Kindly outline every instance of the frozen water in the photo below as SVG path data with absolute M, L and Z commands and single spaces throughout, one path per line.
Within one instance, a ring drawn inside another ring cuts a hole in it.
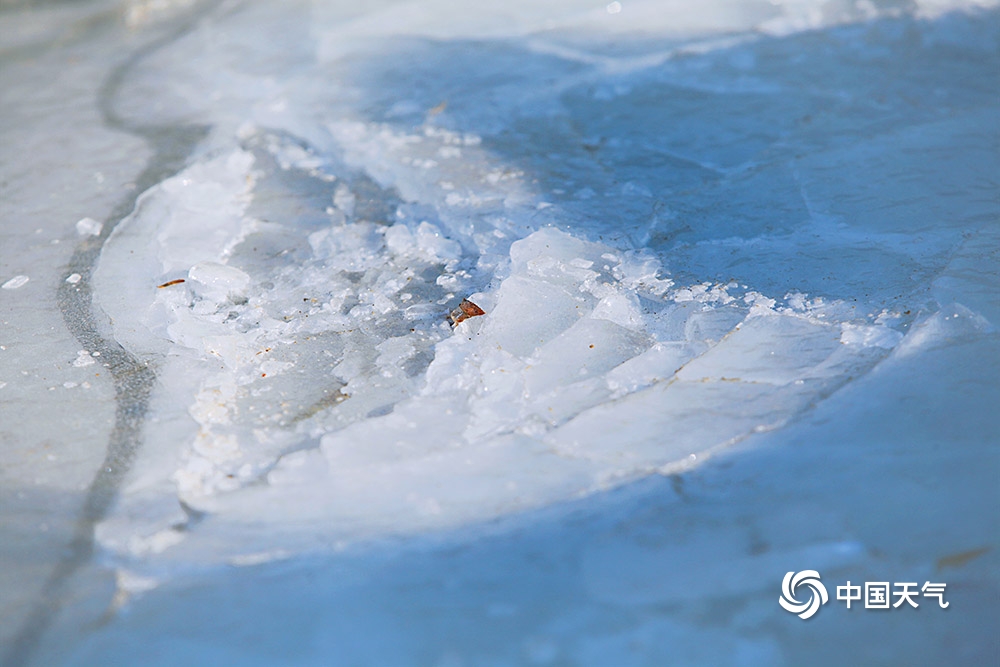
M 0 287 L 0 289 L 11 290 L 19 289 L 28 283 L 30 279 L 28 275 L 16 275 L 3 283 Z
M 464 7 L 424 0 L 381 4 L 139 2 L 2 8 L 4 120 L 2 261 L 4 340 L 0 353 L 4 564 L 1 640 L 12 662 L 118 663 L 140 645 L 164 662 L 328 662 L 334 654 L 361 664 L 770 664 L 831 661 L 850 632 L 854 661 L 990 659 L 989 626 L 997 583 L 997 340 L 998 8 L 991 2 L 734 2 L 510 3 Z M 949 613 L 826 613 L 804 625 L 775 604 L 782 574 L 812 568 L 832 578 L 949 581 Z M 453 326 L 446 316 L 466 297 L 486 312 Z M 261 635 L 248 646 L 238 640 L 240 625 Z M 38 147 L 54 126 L 66 133 L 51 146 Z M 31 82 L 61 74 L 46 93 Z M 29 567 L 27 550 L 47 554 Z
M 79 235 L 84 236 L 90 235 L 93 236 L 100 236 L 103 226 L 101 223 L 91 218 L 83 218 L 76 223 L 76 228 Z
M 104 246 L 94 277 L 95 299 L 110 319 L 114 337 L 135 355 L 159 361 L 164 377 L 154 401 L 188 405 L 180 448 L 175 430 L 163 444 L 150 437 L 116 511 L 97 528 L 98 542 L 128 559 L 138 553 L 148 565 L 150 551 L 197 562 L 239 559 L 280 545 L 282 554 L 321 550 L 330 542 L 460 525 L 576 497 L 656 471 L 670 472 L 752 433 L 778 427 L 852 376 L 863 373 L 895 346 L 911 319 L 899 314 L 873 326 L 867 313 L 822 296 L 790 307 L 734 282 L 675 285 L 644 232 L 639 245 L 632 227 L 649 223 L 619 216 L 582 225 L 562 206 L 540 200 L 522 169 L 509 169 L 479 136 L 441 127 L 447 106 L 416 124 L 348 122 L 307 98 L 287 102 L 334 148 L 324 148 L 290 134 L 296 125 L 269 129 L 254 126 L 252 107 L 232 138 L 215 136 L 211 152 L 144 193 Z M 442 316 L 467 294 L 488 313 L 451 329 Z M 365 160 L 380 164 L 387 188 L 336 156 L 362 145 Z M 654 198 L 649 185 L 631 181 L 602 195 L 621 203 Z M 675 353 L 650 377 L 643 361 L 624 362 L 668 349 Z M 197 529 L 188 526 L 179 504 L 207 516 Z M 609 232 L 615 245 L 586 240 L 596 232 Z M 297 202 L 297 216 L 268 200 Z M 163 466 L 161 450 L 170 451 L 177 462 Z M 276 524 L 262 537 L 259 522 Z M 168 285 L 186 272 L 186 284 Z

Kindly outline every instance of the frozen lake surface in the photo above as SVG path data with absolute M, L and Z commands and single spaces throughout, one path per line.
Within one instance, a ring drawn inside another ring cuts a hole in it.
M 507 3 L 102 1 L 41 3 L 12 1 L 0 9 L 0 664 L 110 664 L 593 665 L 992 664 L 1000 658 L 994 630 L 1000 607 L 1000 490 L 1000 6 L 989 0 L 752 0 Z M 845 605 L 836 588 L 848 582 L 944 582 L 946 609 L 927 594 L 885 611 Z M 805 622 L 777 604 L 786 571 L 818 570 L 831 600 Z M 465 298 L 486 314 L 458 319 Z

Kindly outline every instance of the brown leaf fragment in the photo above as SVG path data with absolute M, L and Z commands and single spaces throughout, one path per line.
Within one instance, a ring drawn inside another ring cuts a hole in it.
M 184 283 L 186 279 L 175 279 L 162 284 L 157 286 L 158 289 L 160 289 L 179 284 Z
M 469 318 L 479 316 L 485 315 L 485 311 L 476 304 L 464 298 L 460 305 L 449 313 L 449 317 L 453 320 L 453 325 L 456 325 Z
M 428 111 L 427 114 L 429 117 L 433 117 L 443 112 L 447 108 L 448 104 L 448 100 L 443 100 L 437 105 Z
M 941 570 L 947 567 L 951 567 L 955 568 L 960 567 L 990 551 L 990 547 L 986 546 L 966 551 L 955 553 L 939 558 L 936 563 L 936 569 Z

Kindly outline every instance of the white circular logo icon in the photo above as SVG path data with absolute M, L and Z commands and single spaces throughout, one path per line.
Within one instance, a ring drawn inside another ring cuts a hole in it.
M 786 611 L 797 614 L 803 620 L 810 618 L 817 612 L 820 606 L 828 602 L 828 594 L 818 572 L 813 570 L 805 570 L 797 573 L 789 571 L 784 577 L 782 584 L 782 595 L 779 599 L 779 603 Z M 810 588 L 809 599 L 801 603 L 794 595 L 800 585 Z

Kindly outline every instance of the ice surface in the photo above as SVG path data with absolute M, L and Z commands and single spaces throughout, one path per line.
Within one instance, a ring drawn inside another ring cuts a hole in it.
M 252 217 L 256 184 L 269 178 L 246 149 L 199 162 L 147 192 L 107 241 L 94 277 L 96 298 L 112 321 L 115 337 L 137 355 L 166 355 L 164 377 L 184 377 L 180 386 L 161 381 L 162 394 L 185 403 L 193 424 L 183 446 L 165 441 L 177 460 L 171 467 L 142 460 L 161 453 L 149 446 L 135 465 L 146 472 L 125 488 L 117 511 L 96 529 L 99 543 L 129 560 L 161 553 L 172 559 L 232 562 L 280 545 L 282 555 L 322 550 L 322 543 L 461 525 L 591 493 L 651 472 L 679 469 L 755 432 L 778 427 L 855 374 L 863 373 L 903 337 L 888 326 L 841 320 L 835 302 L 775 310 L 776 299 L 721 284 L 675 288 L 654 256 L 586 240 L 548 226 L 510 244 L 506 257 L 499 256 L 497 235 L 445 234 L 437 224 L 396 213 L 393 225 L 359 219 L 358 195 L 335 188 L 331 221 L 301 230 Z M 243 126 L 241 139 L 265 147 L 280 171 L 320 169 L 315 151 L 293 150 L 279 137 L 253 135 Z M 471 295 L 488 313 L 450 328 L 443 318 L 457 298 L 477 284 L 486 286 Z M 643 363 L 624 362 L 672 348 L 671 364 L 650 378 Z M 177 529 L 177 503 L 208 516 L 198 528 Z M 149 289 L 187 269 L 186 283 Z M 260 251 L 278 234 L 282 250 Z M 813 314 L 822 304 L 831 312 L 822 320 Z M 493 258 L 487 267 L 476 266 L 487 252 Z M 323 184 L 340 180 L 327 169 Z M 263 537 L 260 523 L 276 524 Z
M 766 664 L 833 661 L 849 636 L 853 661 L 991 659 L 987 630 L 996 609 L 997 337 L 998 9 L 993 2 L 580 2 L 464 4 L 426 0 L 377 3 L 86 2 L 77 7 L 0 7 L 2 73 L 0 273 L 2 292 L 0 507 L 0 577 L 0 646 L 11 663 L 109 664 L 139 647 L 154 662 L 328 663 L 333 654 L 352 664 Z M 773 603 L 784 571 L 809 568 L 843 579 L 948 580 L 954 607 L 945 615 L 846 616 L 831 608 L 805 626 Z M 447 315 L 466 297 L 486 312 L 453 326 Z M 237 626 L 258 637 L 242 644 Z

